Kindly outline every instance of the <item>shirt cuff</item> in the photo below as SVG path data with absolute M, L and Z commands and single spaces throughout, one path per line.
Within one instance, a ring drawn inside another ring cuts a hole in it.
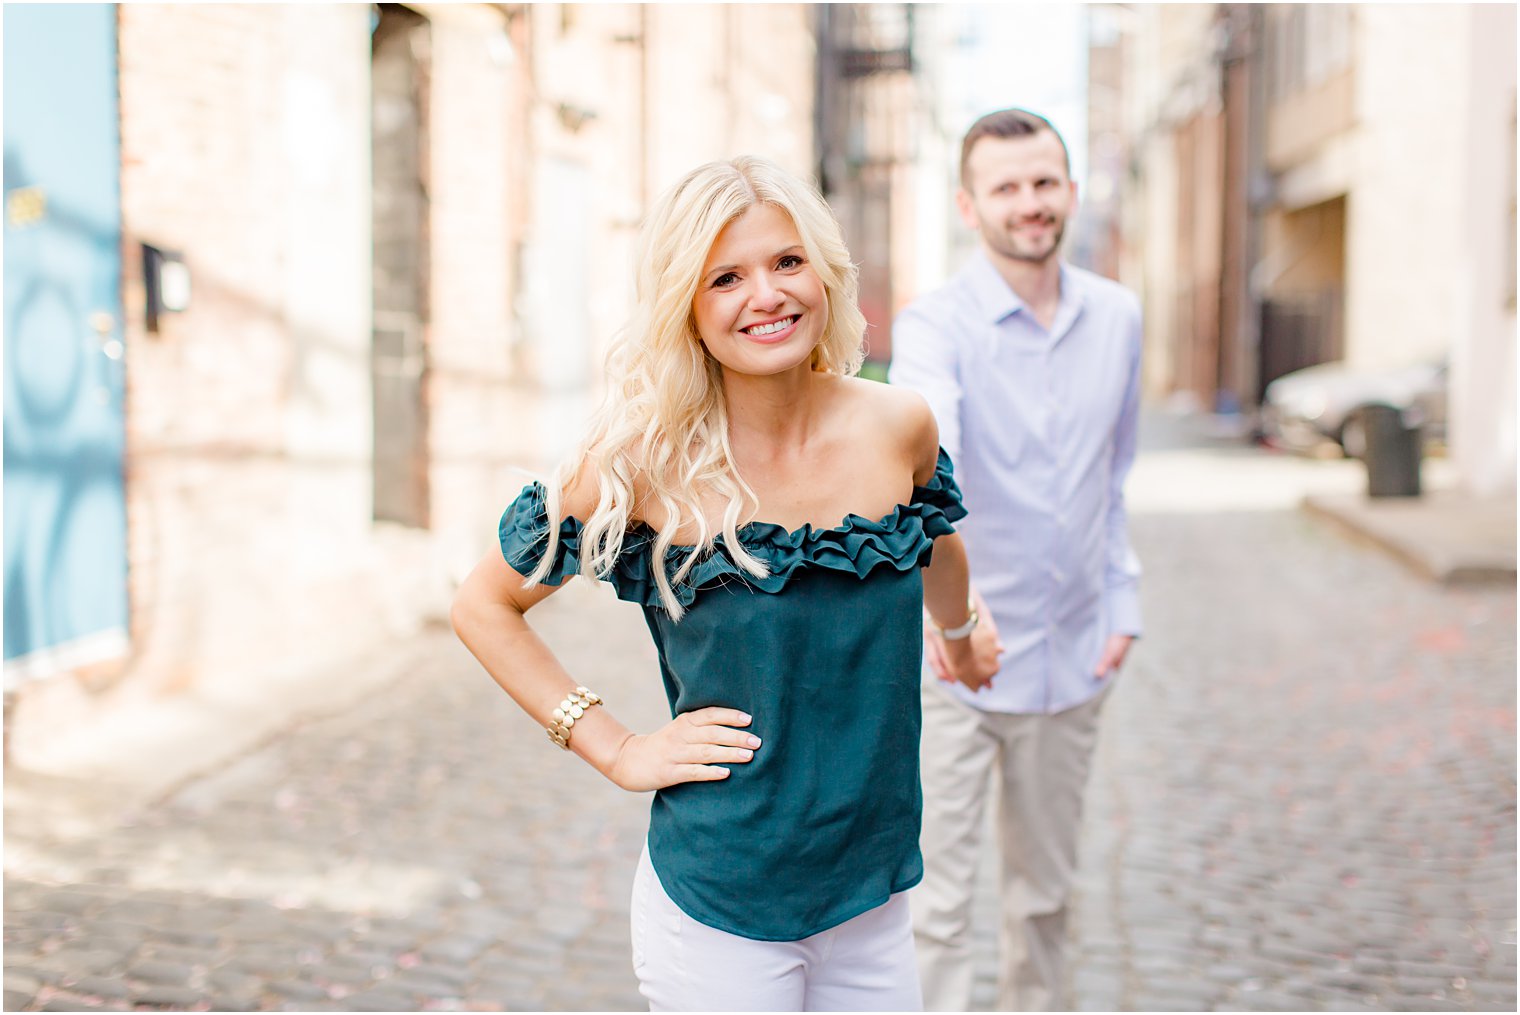
M 1137 638 L 1141 636 L 1143 628 L 1137 587 L 1133 583 L 1121 586 L 1109 587 L 1106 591 L 1106 608 L 1108 620 L 1108 634 L 1126 635 Z

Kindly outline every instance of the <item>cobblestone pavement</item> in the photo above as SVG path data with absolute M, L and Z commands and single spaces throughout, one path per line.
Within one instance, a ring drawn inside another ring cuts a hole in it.
M 622 793 L 549 741 L 492 682 L 448 631 L 435 631 L 417 640 L 415 671 L 345 713 L 298 728 L 217 774 L 196 781 L 107 836 L 63 842 L 27 842 L 23 831 L 8 827 L 5 932 L 6 1008 L 160 1007 L 223 1010 L 627 1010 L 641 1007 L 628 953 L 628 895 L 646 821 L 648 797 Z M 651 727 L 666 714 L 654 657 L 640 613 L 596 588 L 575 583 L 534 612 L 535 623 L 572 670 L 596 686 L 633 728 Z
M 1295 511 L 1211 505 L 1181 495 L 1174 504 L 1137 504 L 1132 531 L 1144 562 L 1148 632 L 1107 708 L 1088 810 L 1073 952 L 1073 997 L 1082 1010 L 1515 1010 L 1515 589 L 1440 589 Z M 642 1008 L 628 958 L 627 900 L 649 798 L 620 793 L 546 741 L 444 630 L 416 639 L 413 672 L 343 713 L 304 725 L 101 831 L 6 817 L 5 1010 L 629 1010 Z M 533 614 L 551 646 L 635 728 L 651 728 L 665 714 L 652 651 L 639 613 L 599 589 L 570 587 Z M 989 888 L 980 911 L 978 1004 L 990 1007 L 994 902 Z M 1196 476 L 1219 484 L 1251 460 L 1203 458 Z
M 1515 1010 L 1515 588 L 1455 591 L 1424 584 L 1378 552 L 1353 545 L 1303 513 L 1206 515 L 1149 515 L 1135 518 L 1135 538 L 1148 565 L 1147 636 L 1107 707 L 1088 809 L 1075 959 L 1075 1002 L 1083 1010 Z

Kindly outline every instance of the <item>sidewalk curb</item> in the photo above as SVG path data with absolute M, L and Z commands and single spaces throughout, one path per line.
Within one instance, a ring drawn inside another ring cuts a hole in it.
M 1375 545 L 1424 578 L 1447 586 L 1512 582 L 1516 581 L 1515 499 L 1481 500 L 1442 490 L 1413 498 L 1381 498 L 1322 495 L 1307 496 L 1301 506 L 1307 514 L 1328 520 L 1341 531 Z

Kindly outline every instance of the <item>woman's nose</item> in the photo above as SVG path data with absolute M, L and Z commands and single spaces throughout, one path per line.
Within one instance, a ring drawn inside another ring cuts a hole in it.
M 763 273 L 756 277 L 754 288 L 751 294 L 750 301 L 752 307 L 757 310 L 766 311 L 774 309 L 784 301 L 785 295 L 776 287 L 768 276 Z

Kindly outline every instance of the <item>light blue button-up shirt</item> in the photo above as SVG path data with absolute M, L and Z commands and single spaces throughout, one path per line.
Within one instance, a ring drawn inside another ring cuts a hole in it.
M 1116 283 L 1064 263 L 1060 267 L 1060 301 L 1051 329 L 1046 331 L 980 250 L 946 285 L 914 301 L 895 320 L 889 382 L 921 392 L 937 417 L 941 444 L 951 457 L 969 515 L 956 526 L 968 546 L 974 583 L 991 610 L 1007 652 L 990 687 L 976 693 L 956 683 L 952 690 L 977 709 L 1012 713 L 1055 713 L 1093 698 L 1112 679 L 1092 676 L 1109 634 L 1141 634 L 1137 584 L 1141 567 L 1130 546 L 1122 487 L 1135 455 L 1140 394 L 1141 312 L 1136 296 Z

